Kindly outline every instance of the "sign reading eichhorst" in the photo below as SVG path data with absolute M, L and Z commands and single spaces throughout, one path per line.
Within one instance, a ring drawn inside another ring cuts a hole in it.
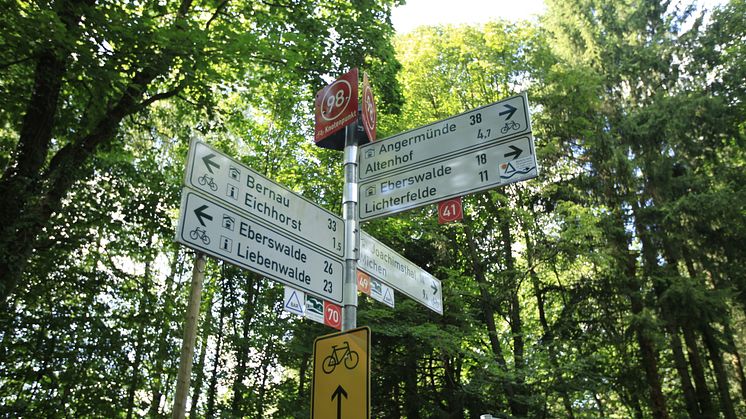
M 269 224 L 248 218 L 229 208 L 209 200 L 185 188 L 182 194 L 181 208 L 176 240 L 184 245 L 280 282 L 305 291 L 321 298 L 341 304 L 343 292 L 343 264 L 337 259 L 308 246 L 297 242 L 294 237 Z
M 187 161 L 186 184 L 190 187 L 218 199 L 223 203 L 263 220 L 291 235 L 295 240 L 333 255 L 341 261 L 344 255 L 344 236 L 343 219 L 299 195 L 259 174 L 250 168 L 223 154 L 201 141 L 194 141 L 191 145 Z
M 443 311 L 441 282 L 418 266 L 366 233 L 361 231 L 360 255 L 358 269 L 379 280 L 419 302 L 434 311 L 442 315 Z
M 488 105 L 372 143 L 361 146 L 359 150 L 360 161 L 358 167 L 360 182 L 391 176 L 398 172 L 409 171 L 419 166 L 449 159 L 455 155 L 482 148 L 494 142 L 530 132 L 531 127 L 526 95 L 522 94 Z
M 361 182 L 359 190 L 359 220 L 364 221 L 392 214 L 437 202 L 453 197 L 461 196 L 536 177 L 538 171 L 532 138 L 530 134 L 500 142 L 493 142 L 476 150 L 453 156 L 448 160 L 438 162 L 390 175 L 388 177 Z
M 357 67 L 353 69 L 322 89 L 316 94 L 315 105 L 315 132 L 314 139 L 317 146 L 335 149 L 341 149 L 339 140 L 329 137 L 349 124 L 356 123 L 358 118 L 358 88 L 359 82 Z

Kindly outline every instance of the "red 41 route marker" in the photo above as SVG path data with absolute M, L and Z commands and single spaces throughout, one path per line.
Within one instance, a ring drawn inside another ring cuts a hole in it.
M 463 212 L 461 196 L 444 201 L 438 203 L 438 220 L 439 224 L 444 224 L 455 221 L 463 219 Z
M 356 67 L 316 93 L 315 108 L 315 142 L 317 146 L 342 150 L 344 143 L 343 135 L 340 143 L 339 136 L 332 136 L 346 126 L 357 122 L 358 108 L 358 70 Z

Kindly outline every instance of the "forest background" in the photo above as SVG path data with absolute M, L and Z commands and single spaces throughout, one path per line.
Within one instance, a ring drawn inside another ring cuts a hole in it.
M 746 337 L 746 1 L 733 0 L 708 13 L 678 1 L 548 0 L 546 14 L 536 22 L 426 27 L 395 37 L 389 17 L 396 0 L 159 1 L 7 1 L 0 5 L 0 414 L 4 417 L 169 417 L 171 412 L 193 253 L 173 241 L 188 141 L 195 134 L 262 173 L 336 213 L 341 213 L 342 154 L 312 145 L 312 95 L 333 77 L 354 66 L 371 74 L 378 107 L 380 138 L 527 91 L 541 172 L 537 179 L 466 197 L 464 221 L 442 226 L 430 207 L 367 223 L 365 230 L 443 281 L 443 317 L 398 294 L 395 310 L 361 296 L 358 323 L 372 327 L 372 418 L 472 418 L 486 412 L 498 417 L 746 417 L 746 382 L 743 359 Z M 283 312 L 280 285 L 220 262 L 209 261 L 207 268 L 189 403 L 191 417 L 308 418 L 310 407 L 311 352 L 314 338 L 332 330 Z

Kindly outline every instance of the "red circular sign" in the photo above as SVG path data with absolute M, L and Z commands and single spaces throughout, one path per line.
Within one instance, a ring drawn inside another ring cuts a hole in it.
M 331 303 L 324 301 L 324 323 L 328 326 L 338 329 L 341 329 L 341 325 L 342 317 L 341 307 Z
M 441 224 L 454 221 L 459 220 L 463 218 L 462 204 L 461 197 L 451 199 L 438 203 L 438 217 Z
M 349 82 L 344 79 L 339 79 L 329 86 L 324 95 L 321 102 L 321 117 L 327 121 L 333 121 L 343 113 L 347 108 L 352 96 L 352 88 Z

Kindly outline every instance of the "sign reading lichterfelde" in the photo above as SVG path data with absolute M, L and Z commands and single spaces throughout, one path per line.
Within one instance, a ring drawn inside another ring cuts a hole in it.
M 362 221 L 389 215 L 445 200 L 449 198 L 465 195 L 532 178 L 537 176 L 537 167 L 532 137 L 527 135 L 500 142 L 496 142 L 476 150 L 455 156 L 448 159 L 403 172 L 399 172 L 380 179 L 360 183 L 360 197 L 359 214 Z

